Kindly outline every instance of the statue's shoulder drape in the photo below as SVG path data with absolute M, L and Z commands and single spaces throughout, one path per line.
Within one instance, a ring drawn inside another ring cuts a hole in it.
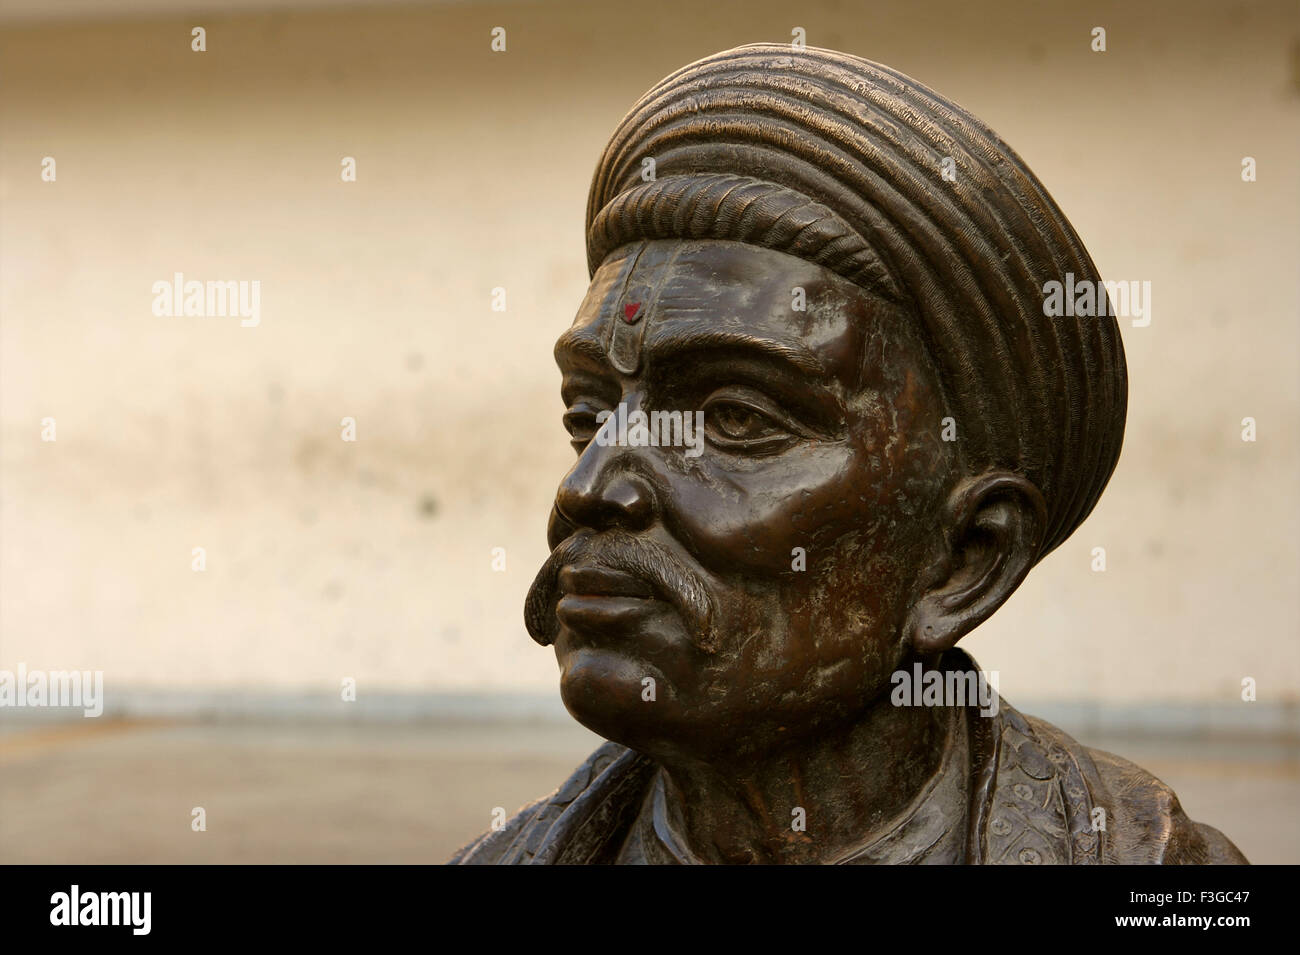
M 611 741 L 598 748 L 556 792 L 522 808 L 501 829 L 484 834 L 452 856 L 451 864 L 516 864 L 595 863 L 612 861 L 639 809 L 657 766 L 653 762 Z

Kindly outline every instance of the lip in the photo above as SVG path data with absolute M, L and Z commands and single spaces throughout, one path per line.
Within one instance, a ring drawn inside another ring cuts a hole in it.
M 630 622 L 658 609 L 661 605 L 649 583 L 633 575 L 605 568 L 564 566 L 559 573 L 558 580 L 561 596 L 556 605 L 556 618 L 567 629 L 580 631 L 601 630 Z
M 573 596 L 584 599 L 603 598 L 637 599 L 651 602 L 656 596 L 652 587 L 639 577 L 620 571 L 598 567 L 582 567 L 567 565 L 560 569 L 557 582 L 560 592 L 565 597 Z

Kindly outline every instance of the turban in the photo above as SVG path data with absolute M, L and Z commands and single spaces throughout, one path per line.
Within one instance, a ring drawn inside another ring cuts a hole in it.
M 752 44 L 706 57 L 667 76 L 636 103 L 618 126 L 596 166 L 586 216 L 588 263 L 592 275 L 611 251 L 632 241 L 668 238 L 733 240 L 782 251 L 816 263 L 905 308 L 912 317 L 937 371 L 947 411 L 956 421 L 964 466 L 975 473 L 1001 468 L 1023 474 L 1041 490 L 1049 516 L 1039 557 L 1060 544 L 1088 516 L 1116 465 L 1122 441 L 1127 399 L 1126 367 L 1118 327 L 1110 309 L 1095 317 L 1048 317 L 1043 313 L 1046 282 L 1101 283 L 1095 267 L 1070 223 L 1021 159 L 984 124 L 957 105 L 895 70 L 851 55 L 781 44 Z M 654 159 L 654 179 L 642 179 L 643 158 Z

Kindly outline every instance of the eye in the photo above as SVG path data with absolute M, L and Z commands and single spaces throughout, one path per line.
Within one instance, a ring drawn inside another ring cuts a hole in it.
M 775 408 L 763 407 L 767 403 L 736 395 L 711 397 L 703 406 L 705 435 L 715 445 L 725 450 L 752 453 L 767 453 L 782 449 L 797 439 Z
M 728 401 L 718 401 L 713 403 L 706 413 L 706 425 L 712 423 L 717 432 L 728 440 L 743 441 L 767 437 L 776 431 L 774 424 L 764 415 L 739 403 Z
M 571 438 L 571 444 L 579 454 L 593 438 L 599 427 L 596 420 L 597 408 L 585 402 L 578 402 L 563 415 L 563 423 Z

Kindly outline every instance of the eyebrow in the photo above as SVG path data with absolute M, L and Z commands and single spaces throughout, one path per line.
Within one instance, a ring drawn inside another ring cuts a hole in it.
M 827 370 L 820 360 L 806 347 L 778 342 L 745 333 L 725 330 L 669 334 L 663 338 L 646 342 L 645 353 L 649 360 L 659 361 L 687 351 L 718 351 L 735 350 L 757 352 L 792 366 L 801 373 L 821 378 L 827 376 Z M 556 353 L 566 351 L 601 364 L 608 365 L 608 358 L 602 345 L 593 337 L 571 329 L 562 334 L 556 344 Z

